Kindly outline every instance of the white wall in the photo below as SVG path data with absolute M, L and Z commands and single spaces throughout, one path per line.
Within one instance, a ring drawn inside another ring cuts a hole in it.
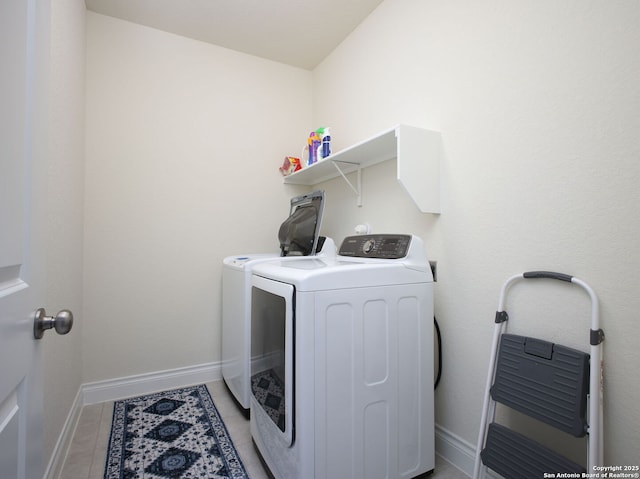
M 278 168 L 284 156 L 295 153 L 311 122 L 311 72 L 297 69 L 87 11 L 87 29 L 85 277 L 84 383 L 220 361 L 221 266 L 224 256 L 254 252 L 278 251 L 277 227 L 288 215 L 290 190 L 283 188 Z
M 337 150 L 401 122 L 441 131 L 444 143 L 442 215 L 420 215 L 395 181 L 393 162 L 363 171 L 364 205 L 359 210 L 349 189 L 339 178 L 326 183 L 327 207 L 324 233 L 339 238 L 351 233 L 353 224 L 369 221 L 376 232 L 410 232 L 424 237 L 430 257 L 438 262 L 439 281 L 436 286 L 436 311 L 444 338 L 444 374 L 436 396 L 436 423 L 475 446 L 495 312 L 502 283 L 512 274 L 535 269 L 555 270 L 575 275 L 591 284 L 600 297 L 602 322 L 605 333 L 605 463 L 611 465 L 636 464 L 640 434 L 640 376 L 639 321 L 640 299 L 639 250 L 640 218 L 636 211 L 640 200 L 640 55 L 640 4 L 632 0 L 606 1 L 454 1 L 386 0 L 313 73 L 313 124 L 330 126 Z M 586 295 L 570 285 L 534 282 L 514 287 L 508 301 L 512 331 L 540 335 L 575 347 L 588 345 L 590 303 Z M 563 442 L 563 438 L 544 433 L 548 442 Z
M 82 332 L 84 323 L 82 294 L 83 290 L 82 254 L 84 194 L 84 84 L 85 6 L 83 0 L 56 0 L 51 2 L 51 42 L 49 107 L 48 184 L 47 219 L 47 253 L 46 302 L 44 306 L 50 316 L 62 309 L 71 309 L 76 319 L 72 331 L 64 337 L 49 331 L 42 342 L 44 357 L 44 433 L 45 459 L 51 457 L 82 381 Z
M 83 383 L 219 360 L 220 264 L 224 255 L 276 249 L 276 227 L 287 214 L 287 199 L 301 190 L 282 186 L 277 169 L 281 156 L 296 154 L 310 126 L 331 125 L 335 151 L 401 122 L 443 132 L 443 212 L 441 216 L 420 214 L 394 179 L 394 161 L 364 171 L 363 208 L 356 208 L 354 196 L 340 178 L 326 183 L 327 203 L 323 232 L 340 240 L 359 222 L 370 222 L 375 231 L 411 232 L 424 237 L 430 257 L 438 261 L 439 281 L 436 286 L 436 311 L 444 336 L 444 375 L 437 393 L 437 421 L 441 427 L 475 444 L 494 313 L 501 284 L 512 273 L 539 268 L 569 272 L 589 282 L 600 296 L 605 342 L 605 429 L 607 465 L 636 463 L 640 421 L 637 322 L 640 254 L 635 244 L 640 228 L 635 206 L 640 198 L 639 78 L 640 8 L 635 1 L 507 2 L 386 0 L 313 74 L 89 12 L 87 18 L 86 143 L 83 342 Z M 584 294 L 567 285 L 534 283 L 513 288 L 508 305 L 513 331 L 539 334 L 575 346 L 585 345 L 589 304 Z M 80 212 L 75 180 L 73 190 L 52 204 Z M 66 361 L 74 355 L 75 341 L 67 352 L 61 342 L 47 347 Z M 72 153 L 81 140 L 69 133 L 82 125 L 64 126 Z M 70 243 L 56 239 L 53 248 L 81 248 L 73 232 Z M 57 396 L 65 394 L 52 375 L 47 385 Z M 259 207 L 247 206 L 244 199 L 259 192 Z M 70 171 L 81 171 L 74 153 Z M 82 302 L 72 295 L 61 307 Z M 69 58 L 75 72 L 80 64 Z

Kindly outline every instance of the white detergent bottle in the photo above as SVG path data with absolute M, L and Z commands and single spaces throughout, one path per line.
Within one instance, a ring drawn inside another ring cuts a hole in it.
M 324 158 L 328 157 L 331 153 L 330 144 L 331 140 L 330 131 L 329 127 L 325 127 L 323 133 L 321 144 L 321 157 Z

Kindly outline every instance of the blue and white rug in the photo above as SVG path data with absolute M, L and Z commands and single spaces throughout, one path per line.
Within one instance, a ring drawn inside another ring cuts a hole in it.
M 104 479 L 249 479 L 246 471 L 205 385 L 199 385 L 127 399 L 115 402 L 112 426 L 104 475 Z

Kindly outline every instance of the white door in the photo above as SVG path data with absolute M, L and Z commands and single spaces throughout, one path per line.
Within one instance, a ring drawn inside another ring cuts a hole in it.
M 33 316 L 36 309 L 43 305 L 44 261 L 44 233 L 38 229 L 45 223 L 43 213 L 46 181 L 43 160 L 47 145 L 46 119 L 46 81 L 49 21 L 49 0 L 0 0 L 0 478 L 41 479 L 43 475 L 41 345 L 33 336 Z

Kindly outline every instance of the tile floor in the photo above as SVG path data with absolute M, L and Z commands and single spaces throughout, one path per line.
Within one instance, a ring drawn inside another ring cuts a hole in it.
M 104 474 L 105 459 L 113 411 L 113 402 L 103 403 L 85 406 L 82 411 L 74 436 L 60 475 L 58 479 L 102 479 Z M 249 422 L 239 411 L 222 380 L 206 384 L 216 405 L 251 479 L 267 479 L 268 477 L 257 455 L 252 442 L 249 429 Z M 436 455 L 436 470 L 429 478 L 436 479 L 468 479 L 468 476 Z

